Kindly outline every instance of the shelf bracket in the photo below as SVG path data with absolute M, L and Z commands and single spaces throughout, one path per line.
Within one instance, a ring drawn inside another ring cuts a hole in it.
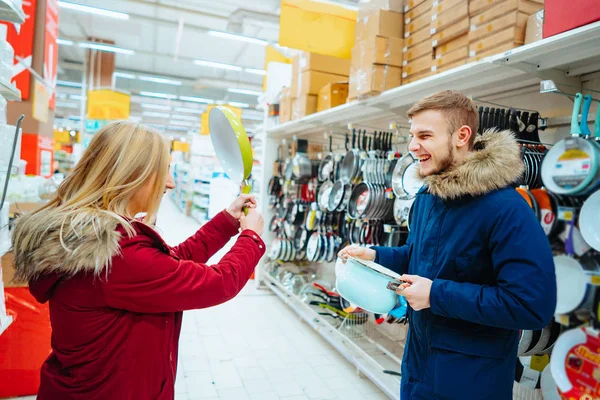
M 578 77 L 568 77 L 564 71 L 554 69 L 540 70 L 537 65 L 523 63 L 519 63 L 511 66 L 511 68 L 515 68 L 527 73 L 535 75 L 542 80 L 542 84 L 540 86 L 540 93 L 557 92 L 574 95 L 582 91 L 582 80 Z

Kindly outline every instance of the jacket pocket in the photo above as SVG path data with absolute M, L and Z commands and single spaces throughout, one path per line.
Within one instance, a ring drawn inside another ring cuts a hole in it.
M 493 328 L 486 331 L 480 331 L 452 329 L 445 326 L 435 326 L 432 331 L 431 344 L 432 347 L 474 356 L 492 358 L 499 358 L 503 359 L 516 350 L 517 342 L 517 332 L 498 329 L 496 333 L 491 332 Z

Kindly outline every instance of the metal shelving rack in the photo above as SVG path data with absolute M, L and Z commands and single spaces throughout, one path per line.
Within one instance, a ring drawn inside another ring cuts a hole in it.
M 376 96 L 346 104 L 267 129 L 264 139 L 261 166 L 272 166 L 277 156 L 277 148 L 283 139 L 304 138 L 325 144 L 324 134 L 345 132 L 350 127 L 388 130 L 406 123 L 404 116 L 411 105 L 422 97 L 440 90 L 451 89 L 460 90 L 476 99 L 511 98 L 511 93 L 523 92 L 523 88 L 534 88 L 528 93 L 537 92 L 536 96 L 551 96 L 536 89 L 542 81 L 549 80 L 565 91 L 577 92 L 582 90 L 582 76 L 600 71 L 600 21 L 469 64 L 395 88 Z M 392 399 L 399 399 L 399 378 L 383 374 L 382 370 L 387 362 L 386 357 L 373 357 L 365 353 L 360 344 L 343 335 L 325 321 L 307 305 L 264 271 L 264 263 L 257 270 L 257 279 L 278 296 L 323 337 L 363 374 L 370 379 Z M 261 202 L 265 221 L 269 221 L 273 215 L 266 202 Z M 272 172 L 269 168 L 263 168 L 261 182 L 269 182 Z M 267 230 L 263 236 L 268 247 L 275 237 Z M 267 187 L 261 189 L 262 198 L 268 199 Z M 593 75 L 592 79 L 600 79 L 600 73 Z M 561 120 L 554 115 L 551 119 Z

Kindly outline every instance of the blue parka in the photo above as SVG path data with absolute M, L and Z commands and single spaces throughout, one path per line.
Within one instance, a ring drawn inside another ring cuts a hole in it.
M 511 184 L 517 181 L 524 168 L 518 145 L 509 131 L 485 133 L 477 138 L 474 150 L 470 152 L 463 164 L 433 176 L 424 177 L 425 186 L 421 189 L 413 206 L 410 235 L 405 246 L 393 248 L 375 247 L 378 263 L 401 274 L 417 275 L 431 279 L 430 308 L 420 311 L 408 310 L 409 330 L 402 366 L 401 400 L 433 399 L 472 400 L 507 400 L 512 398 L 519 330 L 541 330 L 551 321 L 556 305 L 556 282 L 552 252 L 548 241 L 533 211 Z

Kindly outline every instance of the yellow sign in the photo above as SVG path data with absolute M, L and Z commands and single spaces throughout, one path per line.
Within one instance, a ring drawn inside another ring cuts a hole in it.
M 209 127 L 209 113 L 211 109 L 219 105 L 209 105 L 206 110 L 201 116 L 201 123 L 200 134 L 205 135 L 210 134 Z M 242 117 L 242 109 L 227 105 L 222 105 L 220 106 L 225 107 L 233 111 L 236 116 L 241 119 Z
M 190 148 L 190 144 L 186 142 L 177 141 L 173 141 L 172 146 L 172 150 L 174 151 L 189 152 Z
M 357 12 L 340 6 L 306 0 L 282 0 L 281 5 L 279 39 L 279 44 L 291 48 L 343 58 L 350 59 L 355 37 L 355 28 L 357 17 Z
M 71 140 L 70 136 L 70 132 L 66 130 L 63 130 L 62 132 L 58 130 L 54 130 L 53 136 L 54 138 L 55 143 L 60 144 L 58 145 L 65 144 L 69 144 Z
M 87 118 L 93 120 L 119 120 L 128 119 L 130 115 L 130 96 L 127 94 L 110 90 L 103 89 L 99 90 L 88 91 L 87 98 Z
M 542 372 L 546 366 L 550 363 L 550 357 L 547 355 L 535 355 L 537 356 L 532 356 L 530 366 L 530 368 L 539 372 Z
M 48 121 L 49 111 L 49 104 L 50 96 L 46 87 L 43 83 L 36 79 L 35 80 L 34 87 L 34 91 L 32 111 L 33 118 L 39 121 L 44 123 Z

